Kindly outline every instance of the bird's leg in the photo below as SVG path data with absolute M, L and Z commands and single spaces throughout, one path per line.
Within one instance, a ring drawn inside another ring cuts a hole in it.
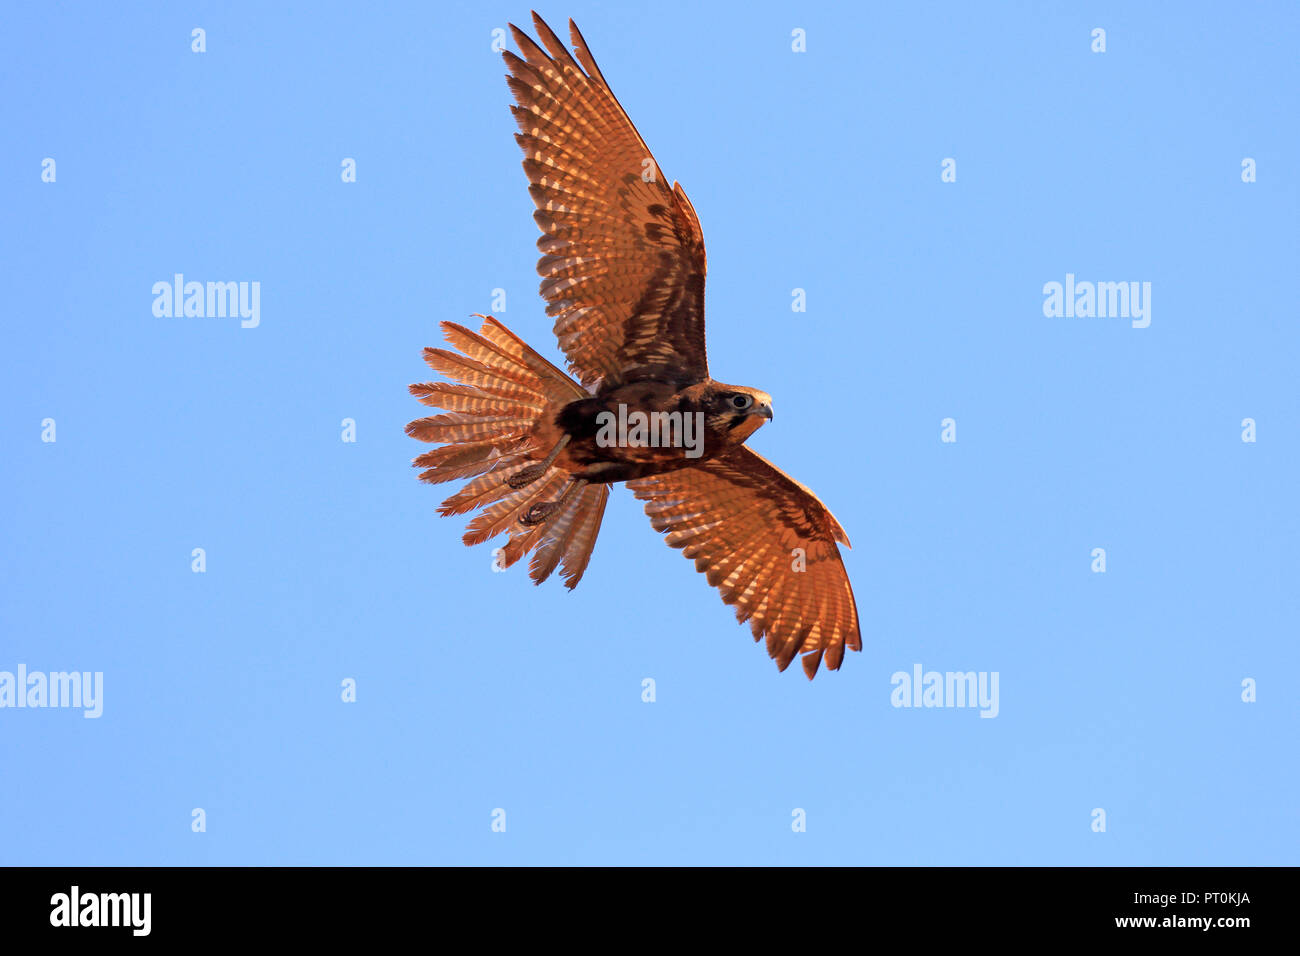
M 513 489 L 520 489 L 532 483 L 542 476 L 551 466 L 570 440 L 570 436 L 566 434 L 560 440 L 543 461 L 525 468 L 507 479 L 507 484 Z
M 585 479 L 576 478 L 571 480 L 561 496 L 558 500 L 532 505 L 519 519 L 519 524 L 526 526 L 540 524 L 565 505 L 573 494 L 588 483 Z

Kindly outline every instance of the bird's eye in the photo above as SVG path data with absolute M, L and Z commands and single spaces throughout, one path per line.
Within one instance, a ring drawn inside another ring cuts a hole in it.
M 732 406 L 739 410 L 743 410 L 749 407 L 752 403 L 752 398 L 746 395 L 739 395 L 732 396 L 731 401 Z

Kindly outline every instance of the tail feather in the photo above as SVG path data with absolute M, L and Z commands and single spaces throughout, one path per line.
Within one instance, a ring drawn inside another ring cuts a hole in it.
M 594 548 L 608 497 L 608 485 L 589 486 L 583 490 L 591 501 L 591 506 L 586 508 L 579 516 L 577 530 L 561 552 L 563 562 L 561 572 L 569 589 L 575 588 L 584 574 Z
M 430 367 L 451 381 L 411 385 L 410 392 L 423 404 L 446 412 L 415 420 L 405 427 L 411 437 L 443 445 L 413 459 L 421 480 L 430 484 L 470 478 L 460 490 L 443 501 L 438 510 L 444 517 L 477 511 L 462 540 L 468 545 L 478 544 L 508 530 L 509 538 L 500 560 L 507 567 L 535 549 L 529 576 L 538 584 L 559 567 L 569 589 L 577 585 L 590 560 L 608 496 L 607 485 L 588 485 L 575 491 L 554 514 L 536 525 L 521 525 L 518 519 L 535 504 L 560 498 L 572 476 L 554 465 L 526 487 L 512 490 L 506 480 L 537 461 L 548 449 L 537 448 L 533 430 L 542 416 L 588 394 L 580 385 L 493 318 L 482 316 L 484 323 L 477 333 L 453 322 L 440 323 L 448 343 L 458 350 L 426 348 L 423 356 Z
M 578 524 L 577 520 L 582 508 L 581 500 L 570 500 L 560 514 L 555 515 L 545 536 L 537 535 L 529 536 L 527 545 L 513 558 L 517 560 L 535 546 L 536 552 L 530 562 L 530 575 L 536 583 L 546 580 L 555 569 L 565 549 L 572 539 Z M 512 552 L 507 548 L 507 560 Z
M 479 335 L 456 323 L 441 322 L 446 339 L 472 361 L 481 366 L 508 376 L 521 384 L 528 384 L 550 399 L 565 402 L 585 396 L 585 392 L 562 371 L 534 351 L 521 340 L 498 322 L 488 318 Z
M 530 460 L 526 456 L 520 455 L 485 474 L 479 476 L 468 483 L 457 492 L 443 501 L 439 507 L 439 513 L 444 516 L 462 514 L 490 504 L 514 492 L 507 483 L 508 479 L 528 465 Z
M 601 484 L 586 486 L 566 502 L 563 508 L 542 525 L 538 525 L 528 533 L 512 537 L 503 550 L 501 564 L 505 567 L 511 566 L 531 551 L 537 549 L 530 563 L 530 576 L 537 585 L 548 579 L 563 559 L 562 575 L 569 590 L 573 589 L 581 579 L 589 562 L 608 497 L 608 485 Z
M 431 483 L 439 483 L 457 479 L 474 477 L 499 466 L 515 452 L 521 451 L 525 443 L 518 443 L 503 450 L 502 446 L 489 442 L 484 442 L 476 444 L 447 445 L 421 455 L 414 459 L 413 465 L 429 469 L 419 475 L 420 480 Z
M 527 374 L 533 371 L 516 350 L 507 347 L 503 348 L 484 335 L 476 333 L 456 323 L 444 322 L 441 325 L 448 343 L 470 358 L 486 366 L 500 370 L 512 369 Z
M 479 416 L 469 413 L 453 412 L 445 414 L 418 419 L 408 424 L 406 428 L 407 434 L 422 441 L 446 443 L 477 442 L 496 439 L 506 436 L 513 437 L 525 434 L 531 428 L 536 417 L 495 417 Z
M 514 363 L 496 368 L 453 351 L 445 349 L 425 348 L 424 361 L 432 368 L 439 373 L 462 384 L 478 388 L 489 388 L 508 397 L 519 399 L 529 404 L 546 399 L 546 394 L 536 376 Z M 446 332 L 446 327 L 461 328 L 451 323 L 442 323 Z
M 557 471 L 524 488 L 502 496 L 487 506 L 470 522 L 462 539 L 466 545 L 478 544 L 504 531 L 518 526 L 518 521 L 533 504 L 539 504 L 559 496 L 568 478 Z M 532 527 L 520 530 L 520 536 L 527 536 Z
M 545 407 L 545 400 L 539 396 L 534 399 L 521 389 L 512 394 L 506 390 L 498 390 L 488 386 L 477 387 L 442 383 L 410 385 L 410 390 L 423 404 L 458 412 L 481 413 L 504 412 L 522 408 L 540 411 Z
M 547 398 L 555 402 L 564 403 L 587 396 L 587 392 L 566 373 L 534 351 L 521 339 L 500 323 L 490 320 L 484 326 L 482 331 L 485 338 L 500 350 L 517 358 L 536 376 Z

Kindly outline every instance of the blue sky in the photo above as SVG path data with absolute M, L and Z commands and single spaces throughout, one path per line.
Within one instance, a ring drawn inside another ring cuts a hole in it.
M 541 9 L 557 29 L 572 15 L 666 174 L 684 183 L 709 244 L 708 329 L 712 374 L 771 392 L 778 415 L 752 445 L 819 493 L 846 528 L 865 645 L 835 674 L 780 673 L 688 562 L 661 542 L 626 489 L 615 489 L 590 569 L 577 591 L 490 571 L 491 548 L 460 545 L 464 522 L 435 515 L 445 490 L 417 483 L 403 424 L 423 413 L 405 386 L 429 378 L 419 351 L 505 290 L 504 322 L 551 358 L 560 358 L 537 292 L 535 230 L 492 30 L 529 20 L 523 5 L 17 4 L 0 39 L 8 343 L 1 354 L 0 671 L 103 673 L 102 716 L 70 708 L 0 708 L 0 864 L 1297 864 L 1297 441 L 1297 15 L 1295 5 L 1059 4 L 812 6 L 794 3 L 597 5 Z M 180 272 L 190 280 L 260 282 L 259 321 L 154 316 L 152 286 Z M 892 707 L 891 675 L 914 668 L 999 675 L 999 709 Z M 1043 288 L 1074 280 L 1151 283 L 1149 327 L 1118 317 L 1046 317 Z

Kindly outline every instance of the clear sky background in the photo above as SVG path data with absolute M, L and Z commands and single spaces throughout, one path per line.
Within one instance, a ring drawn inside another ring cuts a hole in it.
M 1298 816 L 1297 310 L 1300 16 L 1294 4 L 716 4 L 597 5 L 577 1 L 540 10 L 558 30 L 572 15 L 663 169 L 690 193 L 709 243 L 708 336 L 714 376 L 770 391 L 777 414 L 752 445 L 819 493 L 847 529 L 864 644 L 839 673 L 780 673 L 688 561 L 662 543 L 626 489 L 615 489 L 589 572 L 576 591 L 491 571 L 491 546 L 463 547 L 463 521 L 434 513 L 449 488 L 418 484 L 404 423 L 424 413 L 405 386 L 432 377 L 419 357 L 445 319 L 464 321 L 506 289 L 505 322 L 551 359 L 560 357 L 537 291 L 535 229 L 493 30 L 529 21 L 526 5 L 11 4 L 0 39 L 0 253 L 7 297 L 0 365 L 0 671 L 103 671 L 103 711 L 0 709 L 0 864 L 1300 864 Z M 153 315 L 153 283 L 187 279 L 261 282 L 261 323 Z M 1044 283 L 1082 280 L 1151 282 L 1151 322 L 1043 316 Z M 1000 710 L 893 708 L 891 674 L 927 670 L 998 672 Z M 192 28 L 206 29 L 206 53 L 191 53 Z M 957 182 L 940 182 L 943 159 L 956 159 Z M 341 182 L 343 159 L 356 159 L 357 183 Z M 192 549 L 206 549 L 206 573 L 191 572 Z

